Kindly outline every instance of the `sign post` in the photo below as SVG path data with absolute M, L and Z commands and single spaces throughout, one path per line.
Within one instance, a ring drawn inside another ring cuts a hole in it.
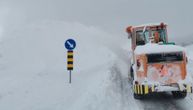
M 67 41 L 66 39 L 65 46 L 67 50 L 67 69 L 69 72 L 69 83 L 71 83 L 71 72 L 73 69 L 73 50 L 76 46 L 76 44 L 75 40 L 71 39 L 68 39 Z

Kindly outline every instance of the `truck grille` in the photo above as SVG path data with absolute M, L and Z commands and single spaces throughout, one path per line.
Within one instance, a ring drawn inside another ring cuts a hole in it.
M 181 52 L 176 52 L 172 53 L 159 53 L 151 54 L 147 54 L 147 57 L 148 63 L 152 63 L 167 62 L 182 61 L 183 59 L 183 53 Z

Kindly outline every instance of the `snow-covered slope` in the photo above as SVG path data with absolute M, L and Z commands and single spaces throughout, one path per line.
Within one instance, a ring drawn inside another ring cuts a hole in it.
M 192 47 L 193 49 L 193 44 L 192 44 L 188 46 L 186 46 L 188 59 L 188 68 L 187 66 L 188 71 L 192 76 L 193 79 L 193 67 L 192 69 L 193 65 L 193 52 Z
M 123 61 L 122 59 L 127 59 L 127 51 L 122 51 L 121 45 L 124 40 L 124 37 L 114 36 L 94 27 L 90 27 L 77 23 L 71 23 L 51 21 L 44 21 L 36 23 L 27 24 L 17 29 L 11 29 L 4 33 L 3 34 L 3 42 L 1 42 L 1 56 L 0 58 L 1 62 L 0 75 L 1 73 L 0 82 L 0 109 L 8 110 L 12 109 L 17 110 L 27 109 L 28 110 L 41 110 L 45 109 L 56 110 L 75 110 L 105 109 L 110 108 L 115 110 L 122 107 L 120 90 L 122 74 L 120 73 L 125 73 L 125 79 L 127 82 L 127 60 Z M 74 70 L 72 73 L 72 84 L 68 84 L 68 72 L 66 69 L 66 50 L 63 45 L 64 41 L 69 38 L 74 38 L 77 42 L 77 47 L 74 52 L 75 56 L 74 64 Z M 121 64 L 122 71 L 117 68 Z
M 193 56 L 193 52 L 192 47 L 193 49 L 193 44 L 187 46 L 186 47 L 188 51 L 187 53 L 189 57 L 188 58 L 193 61 L 193 57 L 191 56 Z
M 3 39 L 0 43 L 0 109 L 3 110 L 129 110 L 141 110 L 156 109 L 160 110 L 171 109 L 183 109 L 188 110 L 192 105 L 192 95 L 183 100 L 174 100 L 170 94 L 160 94 L 149 98 L 149 99 L 141 101 L 134 99 L 132 89 L 128 77 L 128 73 L 130 53 L 129 52 L 130 46 L 125 36 L 116 36 L 103 31 L 98 28 L 88 26 L 78 23 L 70 23 L 59 21 L 43 21 L 39 22 L 28 23 L 16 28 L 5 28 L 1 34 Z M 77 47 L 74 51 L 74 69 L 72 73 L 72 84 L 68 84 L 68 72 L 66 69 L 66 50 L 63 45 L 64 41 L 69 38 L 74 38 L 77 43 Z M 187 48 L 190 52 L 189 56 L 191 56 L 191 48 Z M 190 63 L 189 68 L 193 65 Z

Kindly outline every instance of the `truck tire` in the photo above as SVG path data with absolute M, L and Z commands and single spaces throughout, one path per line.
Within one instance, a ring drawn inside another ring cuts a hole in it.
M 176 98 L 182 98 L 182 99 L 186 97 L 187 96 L 187 92 L 185 91 L 172 91 L 173 97 Z
M 139 94 L 135 94 L 135 92 L 133 95 L 135 99 L 143 99 L 144 97 L 144 95 Z
M 132 66 L 130 68 L 130 74 L 132 82 L 133 82 L 134 78 L 134 74 Z

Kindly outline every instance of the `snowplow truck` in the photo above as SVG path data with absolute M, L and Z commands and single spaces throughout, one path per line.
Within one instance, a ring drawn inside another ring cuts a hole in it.
M 132 55 L 131 62 L 130 71 L 129 75 L 132 82 L 133 90 L 133 94 L 135 99 L 140 99 L 149 94 L 157 92 L 171 92 L 175 98 L 185 98 L 187 95 L 187 93 L 192 93 L 192 83 L 190 78 L 187 72 L 186 66 L 188 61 L 187 62 L 186 52 L 184 48 L 176 45 L 172 42 L 168 42 L 167 28 L 167 24 L 162 23 L 159 23 L 155 24 L 148 24 L 137 26 L 129 26 L 126 30 L 128 34 L 128 38 L 132 39 L 131 40 Z

